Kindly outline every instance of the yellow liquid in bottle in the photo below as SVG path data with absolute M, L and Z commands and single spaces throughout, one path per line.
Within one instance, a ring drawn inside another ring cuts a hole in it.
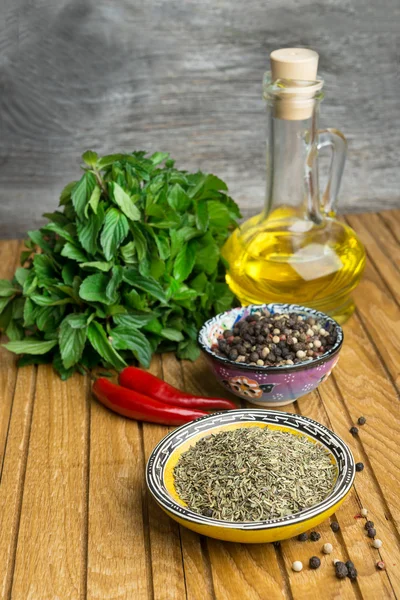
M 289 217 L 282 207 L 269 216 L 268 220 L 260 220 L 260 215 L 255 216 L 244 224 L 241 228 L 234 231 L 223 248 L 223 255 L 230 265 L 226 279 L 231 289 L 243 305 L 273 302 L 301 304 L 323 311 L 342 323 L 352 314 L 354 307 L 350 294 L 358 283 L 365 267 L 365 251 L 353 230 L 346 225 L 331 218 L 325 218 L 319 226 L 309 221 Z

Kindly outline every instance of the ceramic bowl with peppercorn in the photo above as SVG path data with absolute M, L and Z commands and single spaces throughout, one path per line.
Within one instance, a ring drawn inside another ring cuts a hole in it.
M 325 314 L 310 308 L 292 304 L 271 303 L 262 305 L 253 305 L 235 308 L 220 314 L 205 322 L 199 333 L 198 341 L 218 381 L 232 393 L 257 405 L 267 407 L 273 407 L 286 405 L 315 389 L 327 379 L 338 360 L 343 341 L 343 330 L 337 322 Z

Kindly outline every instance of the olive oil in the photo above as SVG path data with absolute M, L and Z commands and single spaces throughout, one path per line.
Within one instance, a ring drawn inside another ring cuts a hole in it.
M 301 304 L 323 311 L 342 323 L 352 314 L 354 307 L 350 294 L 359 281 L 365 267 L 365 251 L 353 230 L 343 223 L 328 217 L 318 226 L 304 220 L 288 219 L 284 222 L 280 219 L 276 221 L 270 217 L 260 224 L 260 216 L 253 217 L 233 233 L 224 246 L 223 255 L 229 264 L 227 283 L 243 305 L 276 302 Z
M 227 282 L 242 304 L 275 302 L 300 304 L 321 310 L 342 323 L 352 314 L 354 307 L 350 294 L 361 278 L 365 264 L 365 251 L 354 230 L 335 218 L 335 208 L 345 161 L 347 145 L 342 133 L 334 129 L 318 130 L 319 105 L 323 97 L 323 81 L 317 77 L 318 55 L 315 51 L 299 48 L 275 50 L 271 55 L 271 71 L 265 74 L 263 90 L 268 116 L 266 164 L 267 172 L 266 204 L 263 213 L 250 219 L 232 234 L 223 248 L 223 255 L 228 263 Z M 331 150 L 331 168 L 325 189 L 320 195 L 318 169 L 318 155 L 325 147 Z

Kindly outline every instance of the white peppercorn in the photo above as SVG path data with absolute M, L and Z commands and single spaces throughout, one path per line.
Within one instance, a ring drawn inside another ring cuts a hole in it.
M 296 572 L 300 572 L 303 568 L 303 565 L 301 561 L 294 561 L 292 564 L 292 570 Z

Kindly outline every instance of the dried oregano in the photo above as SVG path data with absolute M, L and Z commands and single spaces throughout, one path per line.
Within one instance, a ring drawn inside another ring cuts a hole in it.
M 336 467 L 331 461 L 329 452 L 320 444 L 311 442 L 306 436 L 260 427 L 243 428 L 207 435 L 182 454 L 174 470 L 175 486 L 180 498 L 195 512 L 218 519 L 230 521 L 256 521 L 287 516 L 312 506 L 326 498 L 333 486 L 336 475 Z

